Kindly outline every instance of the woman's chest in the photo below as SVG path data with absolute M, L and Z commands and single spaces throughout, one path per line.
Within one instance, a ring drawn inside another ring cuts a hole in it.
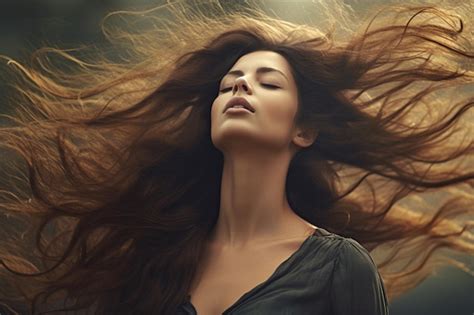
M 196 280 L 194 282 L 190 293 L 191 297 L 191 303 L 195 309 L 198 315 L 220 315 L 226 310 L 237 302 L 242 296 L 270 278 L 283 262 L 289 258 L 297 249 L 298 243 L 296 242 L 291 246 L 287 245 L 269 250 L 265 250 L 236 253 L 214 253 L 209 255 L 198 272 Z

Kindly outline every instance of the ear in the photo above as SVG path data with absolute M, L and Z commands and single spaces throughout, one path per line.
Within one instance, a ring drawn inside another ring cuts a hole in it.
M 296 146 L 304 148 L 309 146 L 313 144 L 316 139 L 318 135 L 318 131 L 314 129 L 312 129 L 314 130 L 297 128 L 294 133 L 293 138 L 293 142 Z

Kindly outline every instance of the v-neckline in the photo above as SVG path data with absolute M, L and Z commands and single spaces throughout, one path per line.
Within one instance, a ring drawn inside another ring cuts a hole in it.
M 271 281 L 277 274 L 300 254 L 305 246 L 312 237 L 319 233 L 321 228 L 317 227 L 312 234 L 307 237 L 301 244 L 298 249 L 294 252 L 286 259 L 281 263 L 278 266 L 271 275 L 267 279 L 246 292 L 232 304 L 226 309 L 222 313 L 222 315 L 226 315 L 235 308 L 245 299 L 259 289 Z M 197 310 L 191 302 L 191 295 L 188 295 L 185 303 L 192 309 L 193 315 L 201 315 L 197 314 Z

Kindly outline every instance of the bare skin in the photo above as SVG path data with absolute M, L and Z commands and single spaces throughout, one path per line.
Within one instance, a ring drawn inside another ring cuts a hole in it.
M 207 251 L 191 290 L 191 302 L 200 314 L 220 314 L 246 292 L 270 277 L 277 267 L 297 250 L 308 235 L 313 233 L 316 227 L 299 217 L 289 206 L 285 191 L 285 184 L 289 166 L 292 158 L 297 151 L 312 144 L 316 137 L 316 133 L 311 133 L 296 127 L 293 122 L 298 106 L 298 91 L 288 63 L 285 58 L 277 53 L 269 51 L 256 51 L 243 56 L 235 63 L 229 71 L 241 69 L 242 73 L 225 75 L 220 83 L 219 94 L 213 102 L 211 110 L 211 135 L 213 143 L 224 155 L 219 215 L 216 225 L 210 238 Z M 255 112 L 232 114 L 223 111 L 227 102 L 232 98 L 237 96 L 245 98 L 254 108 Z M 259 67 L 269 67 L 279 70 L 282 74 L 276 71 L 257 73 Z M 267 83 L 278 88 L 271 87 Z
M 308 228 L 305 235 L 290 239 L 284 240 L 278 240 L 259 246 L 238 251 L 232 250 L 224 249 L 210 245 L 199 268 L 196 278 L 190 292 L 192 304 L 198 314 L 220 315 L 235 303 L 246 293 L 250 291 L 259 284 L 269 279 L 279 266 L 295 252 L 297 251 L 307 237 L 315 231 L 314 227 Z

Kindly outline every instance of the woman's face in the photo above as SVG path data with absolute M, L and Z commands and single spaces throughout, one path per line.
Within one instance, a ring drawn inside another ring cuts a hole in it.
M 242 149 L 251 145 L 254 149 L 280 150 L 288 148 L 293 136 L 293 120 L 297 111 L 298 101 L 297 87 L 290 71 L 290 66 L 284 57 L 274 51 L 257 51 L 241 56 L 220 82 L 218 95 L 211 106 L 211 137 L 215 146 L 224 152 L 234 149 Z M 243 111 L 239 112 L 225 111 L 227 102 L 236 97 L 244 97 L 253 108 L 255 112 Z

